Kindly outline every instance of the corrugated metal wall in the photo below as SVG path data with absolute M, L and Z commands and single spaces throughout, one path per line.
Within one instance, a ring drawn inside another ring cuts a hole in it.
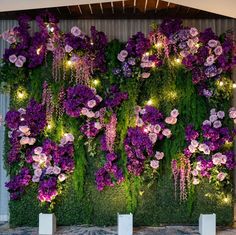
M 129 37 L 139 31 L 144 32 L 146 35 L 150 29 L 150 25 L 154 22 L 160 23 L 160 20 L 61 20 L 60 25 L 61 31 L 68 32 L 72 26 L 76 25 L 83 31 L 88 34 L 89 34 L 90 27 L 94 25 L 99 30 L 105 32 L 109 39 L 110 40 L 114 39 L 118 39 L 122 41 L 126 41 Z M 236 20 L 230 19 L 215 19 L 217 20 L 209 19 L 210 20 L 205 19 L 201 20 L 190 19 L 188 20 L 184 20 L 184 25 L 189 26 L 194 26 L 200 30 L 210 27 L 218 34 L 220 34 L 230 29 L 236 32 Z M 0 127 L 0 221 L 8 219 L 8 209 L 7 205 L 8 201 L 8 195 L 4 186 L 6 180 L 6 176 L 5 172 L 3 168 L 3 160 L 4 138 L 4 127 Z M 0 112 L 3 116 L 8 109 L 9 103 L 9 98 L 8 94 L 0 94 Z M 0 20 L 0 33 L 18 24 L 17 22 L 12 20 Z M 0 38 L 0 55 L 2 55 L 7 45 Z M 34 30 L 37 29 L 37 25 L 33 25 Z

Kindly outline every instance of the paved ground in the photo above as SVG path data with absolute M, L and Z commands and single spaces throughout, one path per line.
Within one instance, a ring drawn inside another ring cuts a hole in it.
M 163 227 L 146 227 L 134 228 L 134 235 L 199 235 L 198 231 L 198 227 L 194 226 L 167 226 Z M 68 226 L 66 227 L 58 227 L 55 235 L 117 235 L 117 227 L 103 227 L 105 228 L 100 227 L 78 226 Z M 38 235 L 38 229 L 36 228 L 24 227 L 12 229 L 9 229 L 8 224 L 0 224 L 0 235 Z M 217 235 L 236 235 L 236 229 L 224 228 L 217 228 Z

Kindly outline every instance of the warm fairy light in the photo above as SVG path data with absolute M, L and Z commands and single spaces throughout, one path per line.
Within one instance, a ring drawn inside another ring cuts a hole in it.
M 223 198 L 223 202 L 226 203 L 230 202 L 229 201 L 229 199 L 230 198 L 227 197 Z
M 236 83 L 233 83 L 233 87 L 235 90 L 236 86 Z
M 93 41 L 91 39 L 90 44 L 93 45 L 94 45 Z
M 93 80 L 93 83 L 96 87 L 98 85 L 100 81 L 98 79 L 94 79 L 96 80 Z
M 156 65 L 155 62 L 153 62 L 152 65 L 153 69 Z
M 157 48 L 161 48 L 162 47 L 162 43 L 160 42 L 159 42 L 155 44 L 156 49 Z
M 197 48 L 201 47 L 200 46 L 200 44 L 198 43 L 194 46 Z
M 144 191 L 139 191 L 139 195 L 142 196 L 144 193 Z
M 145 129 L 144 127 L 143 132 L 148 133 L 148 129 L 146 127 Z
M 23 117 L 19 120 L 24 121 L 25 119 Z
M 153 100 L 151 99 L 150 98 L 147 102 L 147 105 L 152 105 L 153 104 Z
M 22 91 L 18 91 L 17 93 L 17 97 L 20 99 L 23 99 L 24 97 L 24 93 Z
M 67 63 L 68 66 L 71 66 L 72 65 L 72 61 L 68 60 Z
M 222 87 L 224 84 L 223 80 L 222 82 L 221 80 L 219 83 L 219 87 L 220 85 Z
M 36 50 L 36 54 L 39 55 L 42 49 L 42 46 Z
M 52 128 L 51 124 L 48 124 L 47 127 L 48 130 L 52 129 Z
M 54 27 L 51 27 L 50 30 L 52 32 L 54 32 Z
M 176 58 L 175 61 L 178 65 L 179 64 L 182 62 L 180 58 Z
M 146 51 L 145 56 L 149 56 L 149 52 L 147 52 Z

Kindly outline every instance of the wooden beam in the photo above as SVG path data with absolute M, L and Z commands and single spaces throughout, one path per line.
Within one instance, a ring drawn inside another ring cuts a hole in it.
M 156 0 L 155 13 L 156 13 L 158 8 L 159 2 L 159 0 Z
M 123 14 L 125 14 L 125 0 L 123 0 L 122 3 L 123 10 Z
M 91 13 L 92 16 L 93 14 L 93 12 L 91 4 L 89 4 L 89 8 Z
M 146 13 L 147 6 L 148 0 L 145 0 L 144 13 Z
M 100 7 L 102 15 L 104 13 L 102 3 L 100 3 Z
M 114 6 L 113 2 L 111 2 L 112 14 L 114 14 Z
M 81 15 L 82 15 L 82 11 L 80 5 L 78 5 L 78 8 Z

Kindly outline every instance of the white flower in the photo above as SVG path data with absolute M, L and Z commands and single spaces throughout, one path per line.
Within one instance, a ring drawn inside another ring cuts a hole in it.
M 155 160 L 153 160 L 150 162 L 150 166 L 154 169 L 160 168 L 159 167 L 159 161 Z
M 199 144 L 198 141 L 194 140 L 191 140 L 191 145 L 196 148 L 197 148 Z
M 155 154 L 155 158 L 158 160 L 159 160 L 163 159 L 164 155 L 164 153 L 162 152 L 157 151 Z

